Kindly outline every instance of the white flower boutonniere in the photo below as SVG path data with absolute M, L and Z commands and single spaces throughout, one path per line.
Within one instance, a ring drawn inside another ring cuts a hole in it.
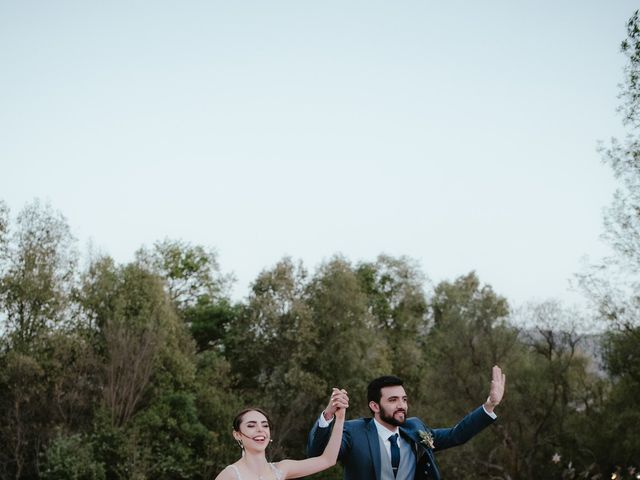
M 419 436 L 423 445 L 431 449 L 434 449 L 434 442 L 433 435 L 429 432 L 424 431 L 419 429 L 418 434 Z

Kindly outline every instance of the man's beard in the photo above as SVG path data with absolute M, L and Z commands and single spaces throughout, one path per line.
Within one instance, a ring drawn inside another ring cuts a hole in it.
M 393 414 L 389 415 L 385 409 L 381 405 L 379 415 L 380 415 L 380 419 L 391 425 L 397 426 L 401 426 L 405 423 L 406 417 L 406 410 L 395 410 L 393 413 L 397 413 L 398 411 L 402 411 L 404 414 L 404 420 L 400 421 L 394 418 Z

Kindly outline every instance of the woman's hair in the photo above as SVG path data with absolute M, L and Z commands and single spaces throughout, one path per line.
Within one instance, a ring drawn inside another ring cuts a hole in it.
M 235 417 L 233 421 L 233 430 L 239 432 L 240 430 L 240 425 L 242 422 L 244 415 L 252 411 L 255 411 L 265 416 L 267 420 L 270 429 L 272 428 L 272 424 L 271 420 L 266 412 L 260 408 L 256 407 L 250 407 L 244 409 L 238 413 Z

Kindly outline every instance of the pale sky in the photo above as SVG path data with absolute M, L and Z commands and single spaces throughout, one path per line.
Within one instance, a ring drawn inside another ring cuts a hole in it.
M 555 298 L 574 303 L 577 297 L 566 289 L 585 254 L 597 259 L 607 251 L 600 239 L 603 211 L 616 185 L 596 150 L 598 141 L 621 135 L 621 120 L 615 111 L 624 58 L 618 48 L 625 35 L 625 23 L 638 5 L 633 1 L 348 1 L 14 1 L 0 0 L 0 196 L 15 213 L 37 197 L 65 215 L 82 250 L 90 242 L 122 263 L 131 260 L 137 248 L 168 237 L 216 248 L 223 271 L 236 274 L 233 297 L 241 300 L 260 271 L 287 255 L 300 260 L 311 270 L 338 252 L 355 262 L 374 259 L 381 253 L 413 257 L 433 283 L 473 271 L 514 303 Z

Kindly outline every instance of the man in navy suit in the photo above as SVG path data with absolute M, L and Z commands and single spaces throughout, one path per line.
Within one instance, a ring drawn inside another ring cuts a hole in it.
M 494 366 L 489 397 L 485 403 L 467 415 L 452 428 L 432 429 L 417 417 L 407 418 L 407 396 L 400 378 L 392 376 L 379 377 L 368 385 L 368 403 L 374 418 L 363 418 L 347 421 L 344 426 L 342 442 L 338 458 L 344 466 L 344 480 L 411 480 L 442 479 L 434 456 L 434 452 L 462 444 L 496 420 L 494 409 L 501 401 L 504 393 L 505 376 L 498 366 Z M 334 414 L 338 407 L 348 407 L 349 398 L 346 391 L 334 388 L 329 404 L 311 430 L 308 443 L 308 457 L 317 456 L 321 454 L 329 438 Z

